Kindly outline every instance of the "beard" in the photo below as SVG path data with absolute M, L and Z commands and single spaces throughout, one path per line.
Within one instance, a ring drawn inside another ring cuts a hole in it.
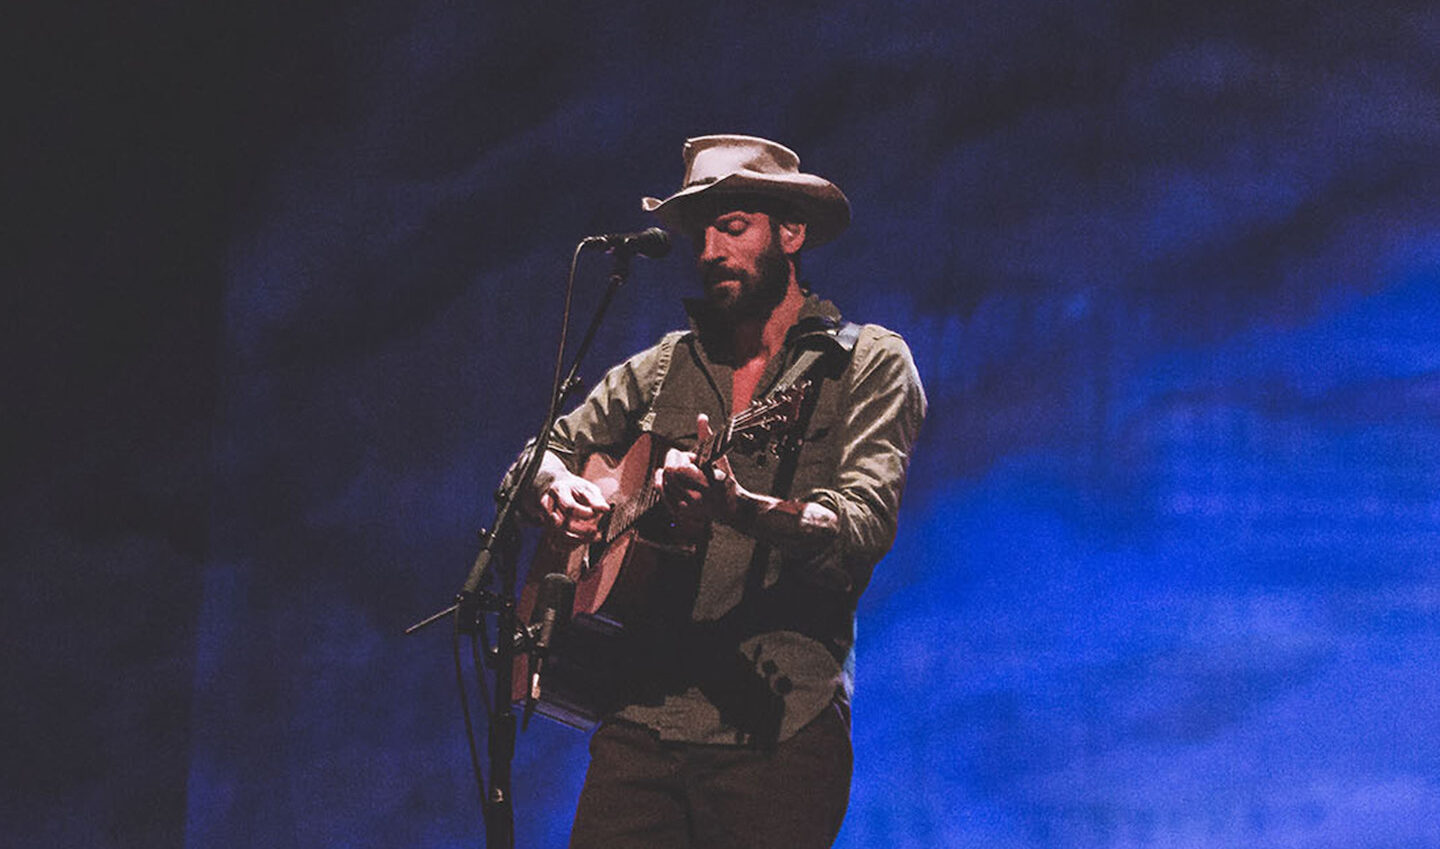
M 704 269 L 702 275 L 707 300 L 713 315 L 733 323 L 750 319 L 765 320 L 784 298 L 788 287 L 790 272 L 789 261 L 777 243 L 773 241 L 757 256 L 754 271 L 722 265 L 709 266 Z M 720 288 L 719 283 L 735 280 L 740 285 L 735 289 Z

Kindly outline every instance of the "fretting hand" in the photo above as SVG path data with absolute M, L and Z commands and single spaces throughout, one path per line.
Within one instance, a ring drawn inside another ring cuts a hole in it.
M 710 464 L 708 472 L 697 465 L 695 453 L 672 448 L 667 453 L 663 467 L 657 470 L 655 481 L 678 529 L 687 534 L 701 531 L 710 522 L 728 523 L 735 515 L 741 500 L 751 495 L 737 483 L 727 458 L 723 457 Z M 700 443 L 708 442 L 713 436 L 707 415 L 697 415 L 697 438 Z

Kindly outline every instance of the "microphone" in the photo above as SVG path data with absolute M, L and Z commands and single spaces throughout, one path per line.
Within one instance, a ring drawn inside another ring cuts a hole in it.
M 619 254 L 638 254 L 654 259 L 666 256 L 671 249 L 671 239 L 668 232 L 658 227 L 652 227 L 638 232 L 587 236 L 582 241 L 582 246 L 597 246 Z
M 575 594 L 575 581 L 563 572 L 546 574 L 538 591 L 528 630 L 531 635 L 531 646 L 529 668 L 529 687 L 526 696 L 526 702 L 532 704 L 540 698 L 540 680 L 544 662 L 556 635 L 568 626 L 572 614 Z

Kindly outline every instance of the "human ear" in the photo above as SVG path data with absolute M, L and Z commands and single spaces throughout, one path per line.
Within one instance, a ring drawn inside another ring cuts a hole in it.
M 782 222 L 779 226 L 779 232 L 781 248 L 787 255 L 796 253 L 800 250 L 804 243 L 806 235 L 806 225 L 802 222 Z

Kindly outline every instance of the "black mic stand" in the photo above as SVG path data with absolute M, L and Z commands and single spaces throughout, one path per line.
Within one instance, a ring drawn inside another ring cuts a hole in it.
M 497 639 L 485 658 L 494 673 L 495 684 L 487 734 L 487 747 L 490 763 L 489 791 L 485 791 L 482 777 L 482 812 L 488 849 L 514 849 L 514 816 L 510 772 L 517 738 L 512 677 L 517 648 L 527 653 L 534 649 L 529 631 L 518 623 L 515 605 L 516 563 L 519 545 L 518 515 L 520 497 L 532 487 L 561 405 L 579 385 L 578 372 L 617 290 L 624 284 L 629 272 L 632 251 L 616 248 L 605 291 L 564 380 L 559 378 L 564 356 L 564 326 L 561 332 L 561 347 L 546 421 L 535 438 L 519 479 L 497 494 L 497 514 L 491 529 L 482 532 L 481 548 L 453 605 L 405 629 L 407 636 L 454 613 L 456 635 L 483 633 L 484 613 L 497 614 Z M 492 573 L 499 575 L 501 587 L 498 594 L 480 588 L 491 581 Z M 570 294 L 567 290 L 564 323 L 568 326 Z M 576 248 L 576 259 L 585 242 Z

